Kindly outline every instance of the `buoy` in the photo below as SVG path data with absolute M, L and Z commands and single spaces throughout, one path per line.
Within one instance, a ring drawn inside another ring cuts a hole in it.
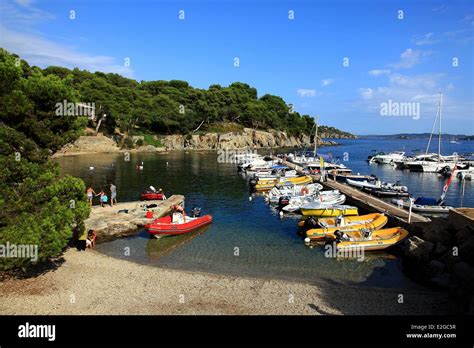
M 310 241 L 311 241 L 309 237 L 306 237 L 304 240 L 305 243 L 310 243 Z
M 167 167 L 169 164 L 167 161 L 166 163 Z
M 283 211 L 280 211 L 279 214 L 280 217 L 283 217 L 284 214 Z
M 249 196 L 249 201 L 252 201 L 252 196 Z
M 94 170 L 94 168 L 95 167 L 91 166 L 90 165 L 89 170 Z

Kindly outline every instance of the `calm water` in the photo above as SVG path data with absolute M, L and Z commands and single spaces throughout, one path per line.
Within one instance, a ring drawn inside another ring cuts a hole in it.
M 322 279 L 382 287 L 405 288 L 416 286 L 402 274 L 400 262 L 395 256 L 383 253 L 368 254 L 363 262 L 326 258 L 322 249 L 308 249 L 296 233 L 298 217 L 279 218 L 275 211 L 269 208 L 259 196 L 249 202 L 248 187 L 233 164 L 218 163 L 216 152 L 193 152 L 189 151 L 164 154 L 132 154 L 129 162 L 125 161 L 123 155 L 88 155 L 58 159 L 64 173 L 68 173 L 82 178 L 97 190 L 111 181 L 117 185 L 119 201 L 139 200 L 139 192 L 149 185 L 163 188 L 167 195 L 181 194 L 186 196 L 186 207 L 200 206 L 205 214 L 211 214 L 214 219 L 213 224 L 198 232 L 185 236 L 152 239 L 145 231 L 139 231 L 133 236 L 98 245 L 97 250 L 111 256 L 162 267 L 238 275 L 301 280 L 309 282 Z M 334 156 L 343 156 L 344 151 L 349 153 L 349 160 L 346 164 L 356 172 L 374 174 L 387 181 L 400 180 L 409 186 L 410 191 L 417 195 L 434 195 L 440 193 L 444 180 L 433 174 L 417 174 L 395 170 L 388 166 L 370 166 L 364 161 L 371 149 L 376 149 L 388 151 L 401 149 L 402 141 L 392 141 L 373 139 L 343 140 L 343 146 L 320 149 L 322 153 L 332 152 Z M 459 184 L 455 181 L 448 194 L 448 204 L 460 205 Z M 472 183 L 466 182 L 464 206 L 473 206 Z M 448 144 L 445 150 L 462 152 L 473 151 L 473 146 Z M 426 141 L 403 141 L 407 150 L 421 148 Z M 135 164 L 144 161 L 144 171 L 136 171 Z M 130 257 L 124 254 L 125 247 L 130 248 Z M 449 145 L 461 147 L 452 150 Z M 96 168 L 92 171 L 88 170 L 90 165 Z

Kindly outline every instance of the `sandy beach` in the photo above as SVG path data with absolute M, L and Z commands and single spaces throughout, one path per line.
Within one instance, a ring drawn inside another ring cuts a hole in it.
M 390 289 L 369 288 L 322 282 L 312 285 L 287 281 L 244 278 L 165 269 L 134 263 L 109 257 L 94 251 L 80 252 L 70 248 L 63 254 L 63 262 L 59 267 L 37 276 L 24 279 L 8 279 L 0 282 L 0 314 L 62 314 L 66 315 L 85 314 L 122 314 L 141 315 L 164 314 L 288 314 L 313 315 L 336 314 L 387 314 L 394 315 L 417 314 L 439 314 L 446 313 L 448 306 L 446 295 L 423 288 L 419 290 L 401 291 Z M 403 303 L 398 302 L 399 294 L 403 294 Z

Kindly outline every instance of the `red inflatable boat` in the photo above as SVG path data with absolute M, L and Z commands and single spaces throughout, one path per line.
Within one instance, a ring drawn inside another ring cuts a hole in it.
M 141 200 L 164 200 L 164 195 L 165 194 L 156 192 L 150 191 L 145 191 L 141 193 Z
M 166 216 L 155 220 L 149 224 L 145 225 L 145 229 L 146 227 L 151 235 L 176 235 L 185 234 L 193 231 L 199 228 L 206 226 L 212 222 L 212 215 L 207 215 L 200 217 L 192 217 L 186 216 L 184 222 L 182 214 L 178 213 L 177 215 L 175 212 L 174 217 L 170 216 Z

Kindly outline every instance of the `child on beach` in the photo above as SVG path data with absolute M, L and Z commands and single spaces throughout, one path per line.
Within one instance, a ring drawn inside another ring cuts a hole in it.
M 101 191 L 95 196 L 100 196 L 100 203 L 102 207 L 105 207 L 104 203 L 105 204 L 106 204 L 108 200 L 108 198 L 104 191 L 103 190 L 102 188 Z
M 86 248 L 88 248 L 93 249 L 95 244 L 96 236 L 97 238 L 95 231 L 89 229 L 88 234 L 86 241 Z

